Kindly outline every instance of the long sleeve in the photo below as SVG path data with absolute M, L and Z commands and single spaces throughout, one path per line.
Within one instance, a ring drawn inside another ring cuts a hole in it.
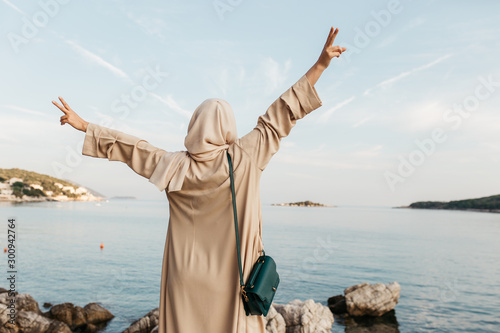
M 265 114 L 259 117 L 256 127 L 246 135 L 236 141 L 239 146 L 252 157 L 257 166 L 260 170 L 264 170 L 271 158 L 279 149 L 281 138 L 288 136 L 288 135 L 298 119 L 302 118 L 322 105 L 322 103 L 314 87 L 309 82 L 305 74 L 298 81 L 278 98 L 268 109 Z
M 138 174 L 149 179 L 155 169 L 161 158 L 166 152 L 166 151 L 156 147 L 144 140 L 134 136 L 115 130 L 95 124 L 89 123 L 86 132 L 82 152 L 83 155 L 100 158 L 106 158 L 111 161 L 120 161 L 125 163 Z

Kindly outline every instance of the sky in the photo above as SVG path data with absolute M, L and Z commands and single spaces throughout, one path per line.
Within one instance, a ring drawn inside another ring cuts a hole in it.
M 83 156 L 81 150 L 85 134 L 59 122 L 62 112 L 50 103 L 61 95 L 83 119 L 137 136 L 167 151 L 185 151 L 184 140 L 191 114 L 204 99 L 216 97 L 229 101 L 235 113 L 239 138 L 251 131 L 272 102 L 303 76 L 319 57 L 331 25 L 340 29 L 334 44 L 348 48 L 339 59 L 334 59 L 315 86 L 323 105 L 298 121 L 262 174 L 261 199 L 263 204 L 308 200 L 334 205 L 399 206 L 422 200 L 448 201 L 500 194 L 500 37 L 500 1 L 409 1 L 271 1 L 226 0 L 216 1 L 94 1 L 46 0 L 34 1 L 0 0 L 0 168 L 21 168 L 73 181 L 108 196 L 129 195 L 142 199 L 165 200 L 165 193 L 121 162 Z

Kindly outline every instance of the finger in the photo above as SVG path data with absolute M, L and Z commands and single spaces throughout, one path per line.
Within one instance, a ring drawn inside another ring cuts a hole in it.
M 340 29 L 336 28 L 333 34 L 332 40 L 332 44 L 333 43 L 339 31 L 339 30 Z
M 332 26 L 331 28 L 328 35 L 327 39 L 325 43 L 325 46 L 330 46 L 332 42 L 331 38 L 332 38 L 334 30 L 334 29 Z
M 61 116 L 60 120 L 61 118 L 61 122 L 63 120 L 67 120 L 69 116 L 70 115 L 63 115 L 65 116 Z
M 68 112 L 64 107 L 60 106 L 57 102 L 53 101 L 51 102 L 63 112 L 66 114 L 68 114 Z
M 327 52 L 331 54 L 332 53 L 336 52 L 340 53 L 344 52 L 345 48 L 343 48 L 339 46 L 332 46 L 327 49 Z
M 66 103 L 62 97 L 59 97 L 60 100 L 65 107 L 66 109 L 71 110 L 71 109 L 67 103 Z
M 333 57 L 337 57 L 343 52 L 341 52 L 338 50 L 329 50 L 328 52 L 328 56 L 329 56 L 331 60 Z
M 336 46 L 332 47 L 332 50 L 336 52 L 342 53 L 343 52 L 343 48 L 339 46 Z
M 334 27 L 331 27 L 328 38 L 327 39 L 326 45 L 324 46 L 328 47 L 332 45 L 334 38 L 334 34 L 336 30 Z

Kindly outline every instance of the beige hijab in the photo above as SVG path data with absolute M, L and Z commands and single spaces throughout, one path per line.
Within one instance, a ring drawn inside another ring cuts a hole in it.
M 208 99 L 198 106 L 192 116 L 189 124 L 186 138 L 184 144 L 188 151 L 167 152 L 162 156 L 151 176 L 149 181 L 156 185 L 159 190 L 163 191 L 166 187 L 168 192 L 179 191 L 182 187 L 183 181 L 192 161 L 201 162 L 206 162 L 214 159 L 226 150 L 237 138 L 236 124 L 234 114 L 232 108 L 225 100 L 215 99 Z

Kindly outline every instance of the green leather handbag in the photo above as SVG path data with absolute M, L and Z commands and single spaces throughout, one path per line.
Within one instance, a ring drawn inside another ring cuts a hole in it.
M 269 256 L 265 255 L 265 251 L 258 259 L 254 265 L 246 284 L 244 284 L 242 272 L 240 246 L 237 215 L 235 195 L 233 169 L 231 158 L 228 151 L 227 154 L 230 174 L 233 208 L 237 249 L 238 260 L 240 280 L 240 289 L 245 311 L 247 316 L 252 315 L 261 315 L 266 316 L 272 303 L 280 281 L 279 276 L 276 270 L 276 262 Z

